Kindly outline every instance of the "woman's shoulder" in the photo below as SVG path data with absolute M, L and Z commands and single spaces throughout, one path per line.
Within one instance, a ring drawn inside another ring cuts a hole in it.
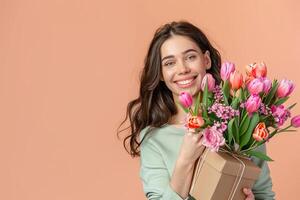
M 163 125 L 165 126 L 157 127 L 149 127 L 151 126 L 146 127 L 141 131 L 140 136 L 142 140 L 141 141 L 140 149 L 141 151 L 141 157 L 144 159 L 153 160 L 158 159 L 162 159 L 169 160 L 175 156 L 178 152 L 180 146 L 185 132 L 185 128 L 180 128 L 170 125 Z
M 140 135 L 140 142 L 143 138 L 145 142 L 146 141 L 159 141 L 163 140 L 167 138 L 171 139 L 173 135 L 174 136 L 178 136 L 183 135 L 184 131 L 184 128 L 175 127 L 175 126 L 167 124 L 166 124 L 159 127 L 154 127 L 148 126 L 141 130 Z

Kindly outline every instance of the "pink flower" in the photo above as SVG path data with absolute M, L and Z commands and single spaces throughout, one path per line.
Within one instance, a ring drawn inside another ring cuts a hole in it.
M 221 79 L 224 81 L 228 80 L 230 76 L 231 73 L 235 71 L 235 65 L 233 63 L 229 62 L 224 62 L 221 67 Z
M 179 100 L 183 107 L 184 106 L 186 108 L 188 108 L 192 105 L 193 101 L 193 99 L 191 95 L 187 92 L 181 92 L 179 98 Z
M 271 107 L 271 111 L 275 121 L 278 125 L 278 126 L 282 126 L 286 120 L 290 117 L 290 111 L 287 109 L 282 105 L 277 106 L 273 105 Z
M 284 79 L 279 83 L 279 85 L 277 89 L 277 95 L 279 98 L 288 96 L 289 95 L 290 95 L 294 88 L 295 87 L 292 81 Z
M 300 115 L 296 116 L 294 116 L 291 120 L 291 122 L 292 126 L 296 128 L 300 127 Z
M 262 92 L 264 88 L 264 84 L 262 80 L 258 78 L 253 79 L 250 83 L 249 83 L 247 87 L 248 87 L 248 92 L 249 90 L 250 94 L 254 94 L 257 95 L 261 92 Z
M 268 93 L 270 90 L 272 86 L 272 81 L 271 80 L 267 78 L 263 78 L 262 80 L 263 80 L 264 87 L 263 91 L 264 89 L 264 93 Z
M 237 90 L 242 86 L 243 82 L 243 77 L 241 73 L 239 71 L 235 70 L 234 72 L 230 74 L 230 79 L 229 77 L 230 81 L 231 89 L 236 90 Z
M 219 150 L 219 147 L 224 145 L 225 144 L 225 140 L 222 133 L 215 128 L 217 127 L 210 127 L 203 130 L 203 140 L 202 144 L 207 147 L 210 148 L 211 151 L 215 152 Z
M 206 84 L 207 82 L 208 84 L 208 91 L 212 91 L 215 87 L 215 80 L 211 74 L 210 73 L 206 73 L 202 80 L 201 87 L 201 88 L 203 92 Z
M 259 95 L 251 95 L 247 100 L 245 104 L 246 109 L 249 114 L 253 114 L 251 113 L 255 112 L 259 109 L 261 102 L 261 97 L 260 99 Z

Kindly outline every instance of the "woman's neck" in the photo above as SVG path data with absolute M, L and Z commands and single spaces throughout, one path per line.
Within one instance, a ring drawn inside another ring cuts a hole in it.
M 185 122 L 185 118 L 187 114 L 188 113 L 185 113 L 181 107 L 177 107 L 177 111 L 178 111 L 176 115 L 172 116 L 170 120 L 170 124 L 179 125 L 183 125 Z

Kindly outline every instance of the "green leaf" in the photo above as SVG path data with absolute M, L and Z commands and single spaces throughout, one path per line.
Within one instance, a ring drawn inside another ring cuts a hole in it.
M 224 103 L 227 105 L 229 105 L 228 98 L 229 100 L 230 91 L 230 87 L 229 82 L 227 79 L 224 83 L 222 90 L 223 90 Z
M 265 154 L 261 152 L 257 151 L 248 151 L 245 153 L 251 156 L 254 156 L 260 159 L 267 161 L 275 161 L 273 160 Z
M 282 131 L 285 132 L 297 132 L 299 130 L 284 130 L 286 131 Z
M 213 97 L 212 93 L 209 92 L 208 95 L 207 103 L 207 107 L 213 106 L 212 105 L 214 101 L 213 102 Z
M 244 89 L 242 87 L 238 90 L 240 90 L 239 101 L 240 102 L 242 102 L 246 100 L 244 94 L 245 96 L 244 91 Z
M 201 92 L 199 91 L 198 95 L 197 96 L 194 110 L 194 113 L 197 117 L 198 115 L 199 110 L 200 98 Z
M 274 80 L 272 84 L 272 87 L 265 99 L 265 102 L 263 102 L 267 105 L 269 105 L 274 96 L 276 92 L 278 87 L 278 83 L 277 80 Z
M 240 125 L 240 136 L 242 136 L 247 131 L 250 124 L 250 118 L 247 112 L 246 112 L 244 116 Z
M 250 140 L 254 129 L 257 125 L 259 122 L 259 116 L 257 112 L 255 114 L 254 112 L 251 118 L 250 125 L 249 124 L 248 129 L 245 134 L 241 136 L 241 139 L 240 146 L 242 150 L 242 147 L 246 145 Z
M 208 80 L 207 80 L 205 85 L 203 93 L 202 102 L 203 105 L 207 110 L 208 106 Z
M 238 106 L 239 100 L 238 96 L 237 98 L 236 96 L 231 103 L 231 107 L 236 110 Z
M 236 140 L 235 139 L 236 143 L 240 144 L 239 143 L 240 139 L 238 127 L 238 117 L 235 117 L 234 120 L 233 129 L 233 133 Z
M 228 129 L 228 143 L 231 144 L 231 142 L 234 136 L 233 133 L 233 128 L 234 118 L 230 120 L 228 124 L 227 131 Z
M 290 98 L 288 97 L 284 97 L 282 98 L 278 98 L 280 99 L 276 100 L 274 104 L 277 106 L 282 104 L 288 100 Z
M 245 89 L 243 93 L 244 95 L 244 101 L 246 101 L 250 95 L 249 91 L 246 89 Z
M 204 118 L 208 118 L 209 120 L 208 113 L 208 107 L 205 107 L 202 102 L 201 105 L 200 104 L 202 111 L 202 117 Z

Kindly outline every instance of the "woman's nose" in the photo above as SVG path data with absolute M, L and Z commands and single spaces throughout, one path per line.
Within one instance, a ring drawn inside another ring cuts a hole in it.
M 190 70 L 190 69 L 188 65 L 184 62 L 179 62 L 178 65 L 178 70 L 179 74 L 185 74 L 191 71 Z

